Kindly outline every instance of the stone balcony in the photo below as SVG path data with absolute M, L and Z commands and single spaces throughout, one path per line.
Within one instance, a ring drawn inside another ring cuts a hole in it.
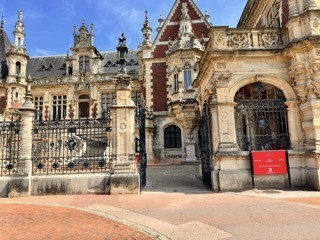
M 283 49 L 287 41 L 284 32 L 280 29 L 245 29 L 222 27 L 213 27 L 210 33 L 212 40 L 210 48 L 213 50 L 237 50 L 241 49 L 246 50 L 262 50 Z

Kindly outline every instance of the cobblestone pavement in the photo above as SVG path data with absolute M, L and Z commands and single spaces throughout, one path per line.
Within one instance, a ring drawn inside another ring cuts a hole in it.
M 320 192 L 312 191 L 295 191 L 291 189 L 277 190 L 259 190 L 255 189 L 234 193 L 214 193 L 205 188 L 196 177 L 197 171 L 197 166 L 166 166 L 148 168 L 148 179 L 147 186 L 141 195 L 111 195 L 53 196 L 5 199 L 0 199 L 0 239 L 51 239 L 77 239 L 146 239 L 151 238 L 165 240 L 214 240 L 218 239 L 245 240 L 257 239 L 261 240 L 280 239 L 300 240 L 305 239 L 319 239 L 320 233 Z M 17 238 L 8 238 L 11 230 Z M 137 238 L 136 234 L 141 234 Z

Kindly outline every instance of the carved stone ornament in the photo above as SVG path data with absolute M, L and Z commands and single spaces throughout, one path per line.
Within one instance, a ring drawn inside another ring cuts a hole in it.
M 320 31 L 320 22 L 319 18 L 315 17 L 312 22 L 311 24 L 312 28 L 313 31 L 317 33 L 319 33 Z
M 127 89 L 131 87 L 131 77 L 128 75 L 126 75 L 118 74 L 115 78 L 113 82 L 118 90 Z
M 214 32 L 214 41 L 213 46 L 216 47 L 227 47 L 227 40 L 226 33 L 224 32 L 216 31 L 218 32 Z
M 226 62 L 218 62 L 217 65 L 217 69 L 226 69 Z
M 214 79 L 214 86 L 217 88 L 228 88 L 229 86 L 230 81 L 231 83 L 232 78 L 232 74 L 220 74 L 222 75 L 215 76 Z
M 301 79 L 306 79 L 307 77 L 307 72 L 308 72 L 307 68 L 303 67 L 297 67 L 293 69 L 289 72 L 290 76 L 293 80 L 297 80 L 303 78 Z
M 313 76 L 316 76 L 320 74 L 320 63 L 318 62 L 314 62 L 316 63 L 312 63 L 310 67 L 310 71 Z

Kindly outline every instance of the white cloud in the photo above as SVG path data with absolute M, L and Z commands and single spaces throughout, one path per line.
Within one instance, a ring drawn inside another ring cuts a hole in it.
M 35 48 L 33 53 L 30 55 L 37 56 L 48 56 L 58 54 L 52 51 L 38 48 Z

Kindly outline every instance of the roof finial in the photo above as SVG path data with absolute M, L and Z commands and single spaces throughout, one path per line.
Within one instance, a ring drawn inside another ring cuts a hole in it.
M 1 24 L 0 28 L 3 29 L 4 29 L 4 16 L 2 16 Z
M 208 21 L 210 17 L 210 16 L 207 10 L 205 12 L 205 16 Z
M 82 26 L 85 26 L 86 24 L 85 19 L 83 19 L 82 22 Z
M 148 21 L 148 11 L 146 9 L 145 14 L 145 20 Z
M 19 10 L 18 15 L 18 22 L 22 22 L 22 15 L 23 15 L 21 10 Z

